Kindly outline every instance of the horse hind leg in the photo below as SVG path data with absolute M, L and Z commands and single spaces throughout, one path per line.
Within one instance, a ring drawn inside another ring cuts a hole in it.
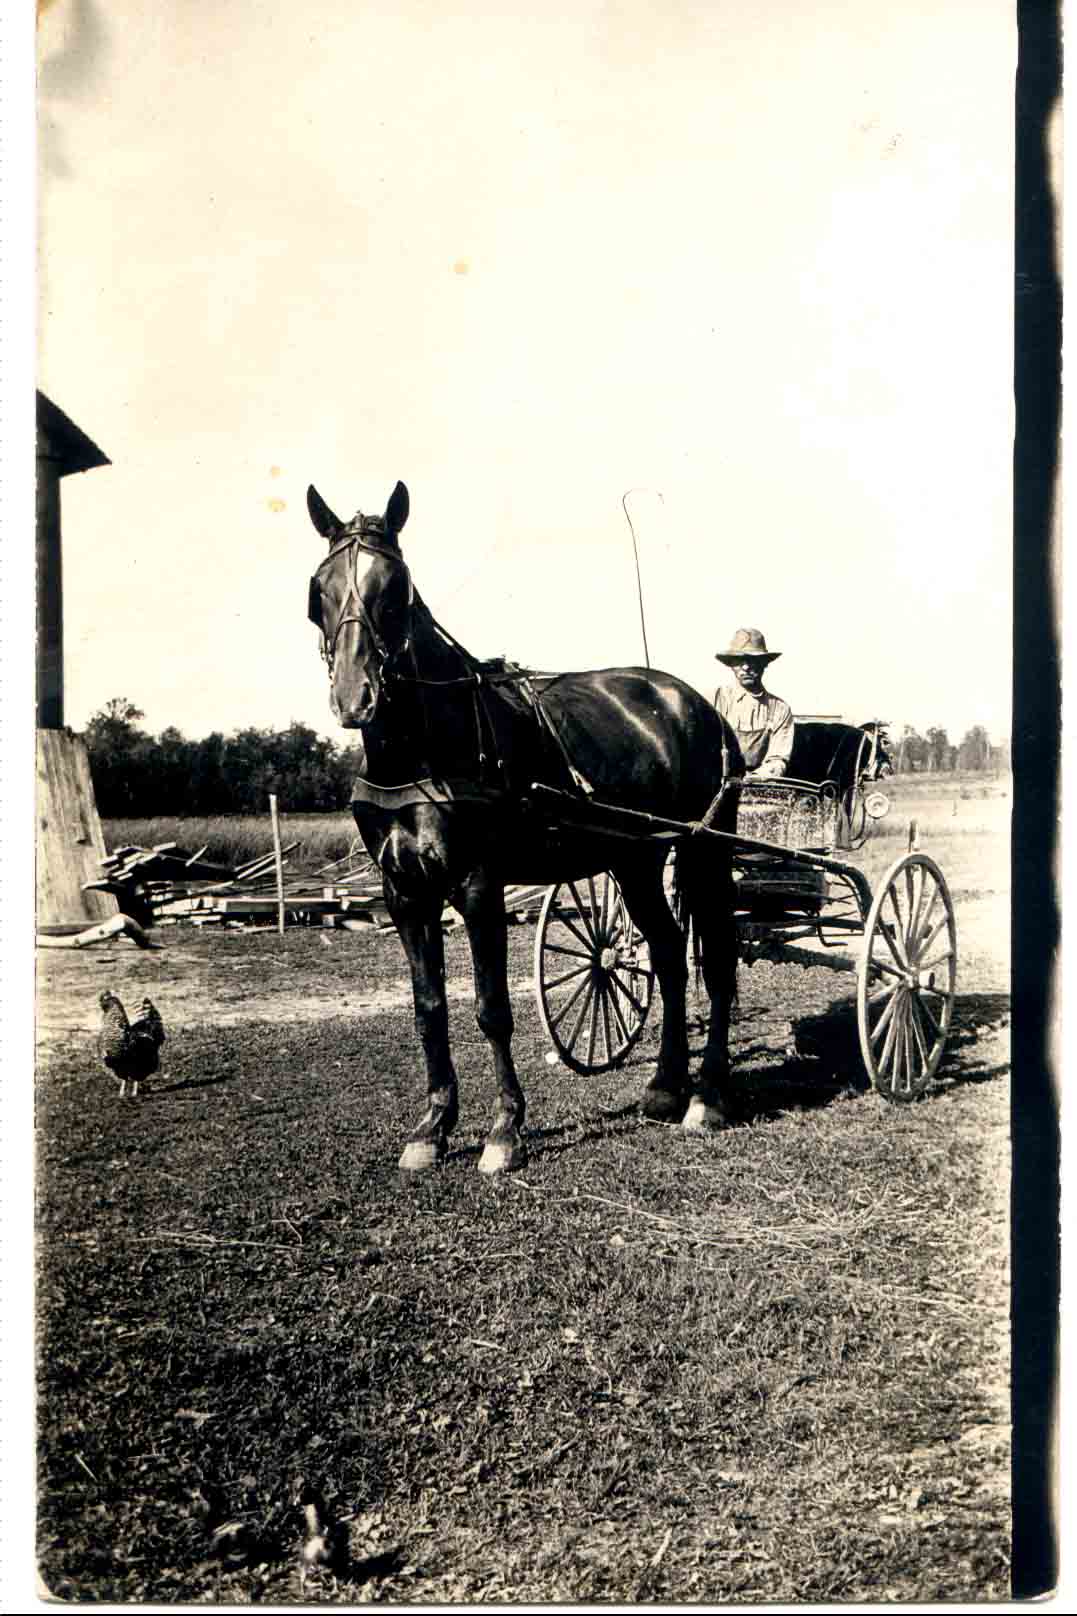
M 707 1038 L 700 1070 L 693 1084 L 683 1125 L 687 1132 L 706 1133 L 722 1127 L 731 1120 L 729 1029 L 737 982 L 737 944 L 733 902 L 732 870 L 728 854 L 687 844 L 681 849 L 682 873 L 693 924 L 699 939 L 704 982 L 710 1003 Z
M 652 1121 L 675 1122 L 682 1120 L 687 1098 L 689 1057 L 686 1021 L 687 969 L 685 937 L 671 911 L 663 888 L 662 863 L 650 859 L 622 862 L 612 867 L 632 920 L 646 939 L 662 999 L 662 1026 L 657 1068 L 645 1087 L 640 1102 L 641 1114 Z
M 514 1028 L 507 974 L 507 926 L 502 885 L 478 871 L 465 882 L 454 900 L 464 919 L 473 961 L 476 1023 L 490 1045 L 497 1091 L 494 1119 L 479 1163 L 479 1170 L 489 1176 L 523 1167 L 528 1159 L 523 1134 L 526 1106 L 510 1050 Z

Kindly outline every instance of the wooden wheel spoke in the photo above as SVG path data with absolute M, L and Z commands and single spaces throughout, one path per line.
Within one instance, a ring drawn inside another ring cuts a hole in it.
M 615 993 L 611 992 L 609 996 L 609 1004 L 619 1028 L 620 1035 L 626 1043 L 630 1040 L 631 1034 L 627 1025 L 618 1000 Z M 611 986 L 618 986 L 615 978 L 611 978 Z
M 909 1003 L 908 994 L 903 994 L 900 1012 L 900 1023 L 895 1044 L 894 1069 L 894 1086 L 897 1092 L 906 1095 L 911 1094 L 911 1075 L 910 1038 L 908 1025 L 909 1011 Z
M 595 952 L 595 939 L 593 935 L 580 929 L 572 918 L 561 908 L 556 913 L 557 920 L 562 925 L 582 944 L 588 952 L 588 958 Z
M 605 1059 L 608 1061 L 612 1059 L 614 1053 L 613 1040 L 611 1033 L 610 1010 L 611 992 L 604 990 L 601 996 L 601 1000 L 605 1046 Z
M 566 983 L 586 973 L 590 973 L 593 966 L 589 962 L 573 968 L 556 977 L 551 978 L 545 982 L 545 988 L 549 991 L 562 986 Z
M 593 903 L 593 881 L 590 882 L 592 905 L 590 909 L 581 899 L 575 882 L 566 883 L 573 895 L 580 918 L 586 930 L 589 941 L 593 942 L 597 940 Z
M 587 884 L 590 901 L 590 912 L 591 922 L 597 945 L 601 946 L 604 932 L 605 897 L 600 901 L 596 892 L 595 881 L 593 877 L 587 877 Z
M 943 1037 L 943 1029 L 928 1006 L 924 1001 L 922 995 L 916 995 L 916 1002 L 919 1010 L 925 1018 L 936 1039 Z
M 912 947 L 921 948 L 927 945 L 926 933 L 940 896 L 940 889 L 937 883 L 933 881 L 930 900 L 924 910 L 922 903 L 917 918 L 916 930 L 912 937 Z M 924 874 L 924 885 L 926 886 L 927 874 Z
M 913 1014 L 918 1020 L 918 1025 L 925 1034 L 929 1050 L 929 1061 L 936 1066 L 946 1039 L 946 1029 L 940 1026 L 927 1012 L 928 1008 L 920 998 L 913 998 Z
M 903 1032 L 903 1036 L 906 1082 L 906 1092 L 913 1092 L 917 1074 L 914 1058 L 913 1038 L 911 1025 L 912 1017 L 911 1006 L 907 1003 Z
M 642 977 L 649 980 L 653 974 L 649 968 L 634 961 L 621 958 L 615 968 L 616 973 L 637 977 Z
M 887 890 L 887 895 L 896 920 L 896 928 L 890 928 L 885 931 L 899 964 L 906 966 L 908 962 L 905 940 L 907 925 L 906 917 L 902 913 L 895 884 L 891 884 Z
M 594 998 L 595 988 L 593 978 L 585 985 L 587 990 L 578 1015 L 567 1038 L 568 1048 L 574 1049 L 580 1034 L 587 1012 Z
M 911 918 L 907 938 L 910 951 L 914 950 L 920 935 L 927 879 L 927 873 L 922 866 L 915 866 L 920 878 L 917 882 L 910 873 L 910 879 L 914 882 L 916 895 L 915 904 L 910 901 Z
M 603 989 L 601 983 L 596 980 L 595 989 L 590 1002 L 591 1007 L 590 1020 L 588 1031 L 588 1042 L 587 1065 L 593 1066 L 595 1053 L 599 1016 L 600 1001 L 603 996 Z
M 920 1056 L 923 1068 L 926 1072 L 931 1063 L 931 1052 L 925 1042 L 918 1015 L 918 1005 L 914 996 L 910 1006 L 911 1010 L 910 1021 L 912 1030 Z
M 545 944 L 545 952 L 585 960 L 589 963 L 593 960 L 593 952 L 576 949 L 554 943 L 547 940 Z
M 612 985 L 628 1002 L 637 1015 L 642 1019 L 646 1014 L 646 1007 L 637 999 L 620 978 L 619 970 L 610 975 L 610 981 Z
M 552 1028 L 556 1029 L 572 1009 L 591 981 L 591 976 L 589 971 L 558 1011 L 550 1017 L 550 1024 Z
M 944 913 L 939 919 L 923 937 L 919 945 L 919 951 L 923 953 L 934 944 L 935 940 L 947 925 L 947 917 Z
M 883 1047 L 879 1059 L 881 1067 L 886 1071 L 890 1071 L 894 1058 L 897 1031 L 900 1024 L 900 1011 L 899 1006 L 902 998 L 901 989 L 895 993 L 894 1004 L 894 1012 L 890 1019 Z
M 872 1007 L 886 999 L 890 998 L 894 992 L 896 984 L 885 983 L 867 994 L 866 1000 L 867 1006 Z
M 604 880 L 601 907 L 601 926 L 604 936 L 607 931 L 609 916 L 610 897 L 612 884 L 611 878 L 607 875 Z
M 905 884 L 908 920 L 905 930 L 906 939 L 910 939 L 914 935 L 916 917 L 918 905 L 916 899 L 917 886 L 916 875 L 916 867 L 907 867 L 905 871 Z M 922 893 L 923 878 L 922 871 L 919 886 Z
M 871 959 L 871 971 L 890 977 L 899 982 L 905 980 L 905 970 L 895 968 L 882 959 L 875 958 Z
M 953 959 L 954 955 L 952 948 L 948 948 L 941 953 L 928 960 L 917 961 L 917 969 L 921 972 L 930 970 Z
M 900 951 L 892 934 L 893 930 L 892 926 L 880 918 L 878 928 L 878 932 L 885 940 L 896 965 L 898 969 L 895 974 L 903 976 L 908 964 Z M 879 968 L 885 970 L 886 966 L 880 962 L 876 962 Z
M 872 1045 L 876 1044 L 889 1025 L 895 1013 L 895 1009 L 902 989 L 896 986 L 887 990 L 890 996 L 887 1004 L 871 1032 L 870 1036 Z

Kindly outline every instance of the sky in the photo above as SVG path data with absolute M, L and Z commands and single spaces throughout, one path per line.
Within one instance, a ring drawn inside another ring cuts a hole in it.
M 553 0 L 542 8 L 404 0 L 298 7 L 289 0 L 49 0 L 39 16 L 39 386 L 99 444 L 113 464 L 63 482 L 66 718 L 77 729 L 114 695 L 134 700 L 151 732 L 173 724 L 189 735 L 300 720 L 337 739 L 306 601 L 307 578 L 325 549 L 304 509 L 310 481 L 341 516 L 382 509 L 398 477 L 412 494 L 403 552 L 432 611 L 470 649 L 552 670 L 637 663 L 644 655 L 626 493 L 636 529 L 650 660 L 712 694 L 723 671 L 713 658 L 739 626 L 758 626 L 781 656 L 767 682 L 798 711 L 946 726 L 953 741 L 980 722 L 998 739 L 1010 729 L 1014 16 L 1003 0 L 909 0 L 900 6 L 804 0 Z

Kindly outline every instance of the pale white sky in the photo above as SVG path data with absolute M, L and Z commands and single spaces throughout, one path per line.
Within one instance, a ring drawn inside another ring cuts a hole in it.
M 798 710 L 946 724 L 954 741 L 975 721 L 1001 736 L 1010 726 L 1014 18 L 1004 0 L 804 1 L 556 0 L 531 14 L 488 0 L 455 9 L 437 0 L 297 7 L 291 0 L 194 0 L 152 8 L 137 0 L 50 0 L 40 22 L 41 385 L 114 462 L 64 483 L 67 720 L 76 727 L 114 694 L 135 699 L 153 731 L 173 722 L 190 735 L 299 718 L 333 734 L 314 630 L 305 621 L 306 579 L 323 550 L 304 510 L 310 480 L 341 515 L 381 508 L 398 476 L 413 496 L 404 552 L 433 611 L 471 649 L 559 669 L 642 659 L 631 544 L 620 496 L 634 487 L 651 659 L 711 693 L 721 672 L 712 655 L 740 624 L 759 626 L 782 656 L 769 681 Z

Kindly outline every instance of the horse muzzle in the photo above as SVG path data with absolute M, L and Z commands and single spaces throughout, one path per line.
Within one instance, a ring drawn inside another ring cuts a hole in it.
M 335 685 L 331 688 L 330 699 L 331 710 L 343 729 L 362 729 L 371 723 L 377 713 L 381 691 L 375 685 L 364 680 L 347 691 L 339 691 Z

